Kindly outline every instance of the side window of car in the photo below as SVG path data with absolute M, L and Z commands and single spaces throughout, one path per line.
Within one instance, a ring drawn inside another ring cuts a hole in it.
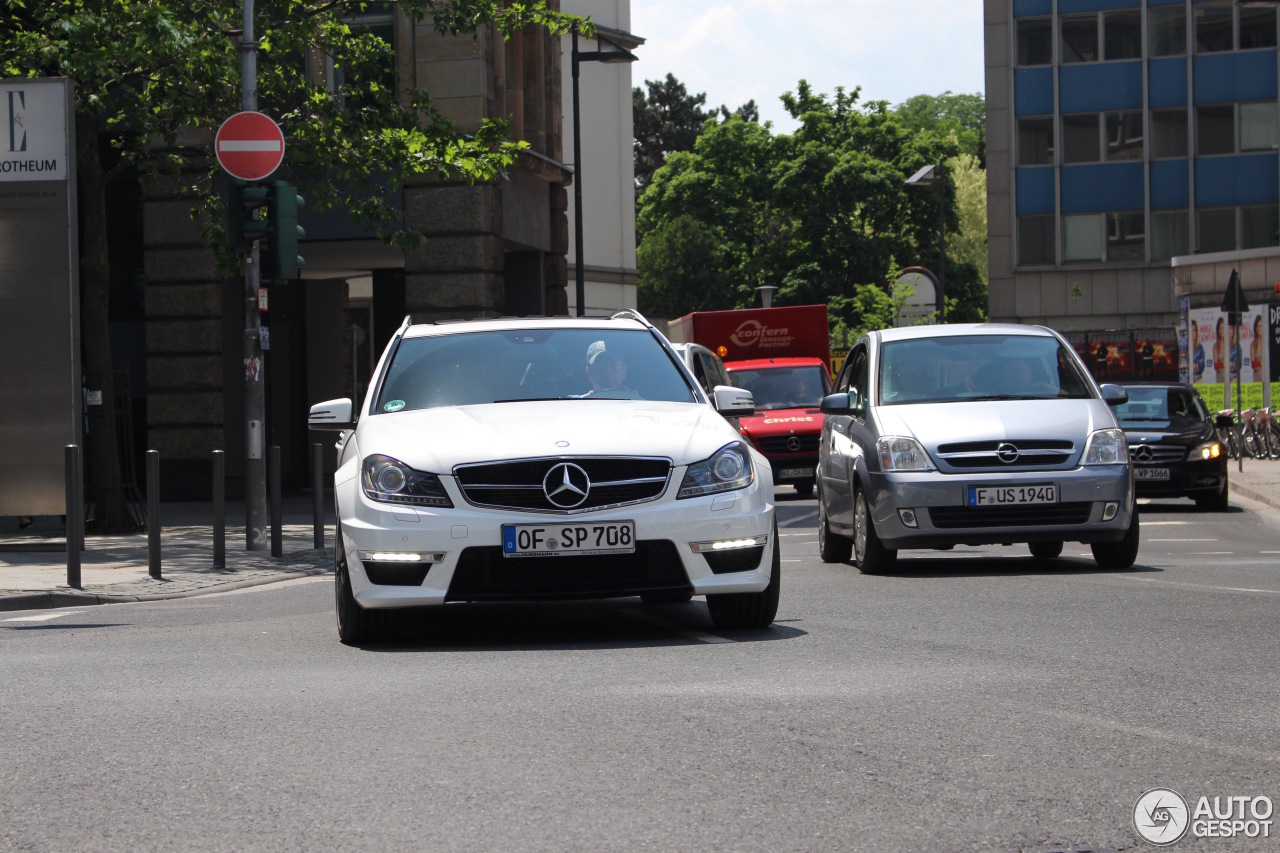
M 704 363 L 704 355 L 696 350 L 692 352 L 693 358 L 693 372 L 700 386 L 706 391 L 710 392 L 710 387 L 707 374 Z
M 832 393 L 847 393 L 849 389 L 850 378 L 852 374 L 853 362 L 851 357 L 845 360 L 834 384 Z
M 720 385 L 732 385 L 720 361 L 710 354 L 704 354 L 705 366 L 710 388 Z
M 851 369 L 848 392 L 851 407 L 865 409 L 867 400 L 867 388 L 869 376 L 867 354 L 865 348 L 857 348 L 851 355 Z

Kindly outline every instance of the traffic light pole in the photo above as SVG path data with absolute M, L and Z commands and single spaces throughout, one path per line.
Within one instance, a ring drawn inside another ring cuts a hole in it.
M 265 440 L 265 366 L 261 344 L 258 293 L 260 285 L 260 240 L 254 239 L 245 262 L 244 288 L 245 324 L 243 342 L 245 430 L 246 451 L 244 472 L 246 551 L 268 549 L 266 471 L 264 450 Z M 243 0 L 243 31 L 240 43 L 241 73 L 241 111 L 257 111 L 256 72 L 256 40 L 254 30 L 254 0 Z

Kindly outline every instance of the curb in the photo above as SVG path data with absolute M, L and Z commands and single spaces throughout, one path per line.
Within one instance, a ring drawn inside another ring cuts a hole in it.
M 122 603 L 181 599 L 266 585 L 295 579 L 333 574 L 331 569 L 313 568 L 283 572 L 278 575 L 219 583 L 182 592 L 132 595 L 61 590 L 0 595 L 0 612 L 76 607 Z
M 1229 486 L 1232 496 L 1240 496 L 1275 509 L 1280 509 L 1280 499 L 1275 495 L 1240 484 L 1229 478 Z

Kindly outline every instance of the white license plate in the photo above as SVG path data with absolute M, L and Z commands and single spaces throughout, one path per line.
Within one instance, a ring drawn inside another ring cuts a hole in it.
M 1058 503 L 1058 490 L 1056 484 L 1037 484 L 1039 485 L 983 487 L 970 486 L 967 490 L 967 505 L 973 507 Z
M 779 470 L 779 478 L 805 478 L 814 476 L 814 468 L 785 468 Z
M 1170 469 L 1166 468 L 1147 468 L 1135 466 L 1134 471 L 1136 480 L 1147 480 L 1168 481 L 1170 478 Z
M 636 540 L 634 521 L 611 521 L 580 524 L 502 525 L 503 557 L 528 557 L 622 553 L 634 553 Z

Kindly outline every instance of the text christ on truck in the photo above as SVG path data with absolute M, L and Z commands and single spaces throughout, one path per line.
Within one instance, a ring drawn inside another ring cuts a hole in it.
M 825 304 L 716 311 L 694 312 L 671 322 L 668 332 L 674 341 L 701 344 L 721 356 L 734 384 L 751 391 L 756 401 L 756 416 L 741 419 L 741 434 L 769 459 L 776 484 L 791 484 L 802 498 L 812 493 L 823 418 L 817 408 L 823 396 L 831 393 L 829 329 Z

